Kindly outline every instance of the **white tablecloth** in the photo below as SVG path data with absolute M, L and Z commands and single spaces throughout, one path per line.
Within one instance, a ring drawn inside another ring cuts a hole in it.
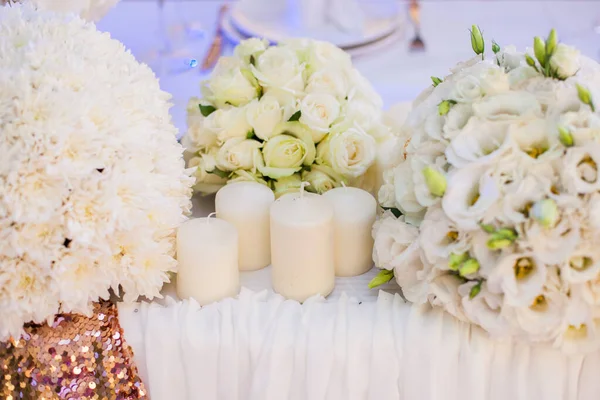
M 302 305 L 265 292 L 257 293 L 245 289 L 237 299 L 230 299 L 201 308 L 194 302 L 172 302 L 165 307 L 153 302 L 119 306 L 120 320 L 127 341 L 134 349 L 135 359 L 153 400 L 357 400 L 361 399 L 384 400 L 598 400 L 600 393 L 600 354 L 567 357 L 547 346 L 527 346 L 515 343 L 491 341 L 482 330 L 457 321 L 443 311 L 406 305 L 400 296 L 381 292 L 377 301 L 361 303 L 344 295 L 336 302 L 313 299 Z

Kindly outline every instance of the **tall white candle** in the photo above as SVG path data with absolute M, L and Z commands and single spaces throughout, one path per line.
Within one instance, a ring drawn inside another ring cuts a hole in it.
M 373 246 L 372 229 L 376 216 L 377 203 L 374 197 L 369 193 L 361 189 L 350 187 L 334 188 L 322 195 L 330 202 L 334 209 L 335 267 L 336 276 L 348 277 L 363 274 L 372 268 L 372 254 Z
M 234 226 L 226 221 L 216 218 L 209 218 L 190 219 L 180 227 L 177 234 L 177 255 L 178 263 L 177 286 L 177 294 L 182 299 L 193 298 L 201 305 L 205 305 L 228 297 L 237 296 L 240 286 L 238 264 L 238 235 Z
M 335 282 L 333 222 L 333 210 L 331 204 L 321 196 L 303 192 L 284 195 L 274 202 L 271 209 L 272 286 L 275 291 L 287 298 L 296 300 L 301 302 L 316 294 L 326 296 L 333 290 Z
M 271 261 L 270 242 L 269 210 L 275 199 L 273 192 L 266 186 L 256 182 L 236 182 L 225 186 L 218 191 L 215 200 L 216 211 L 218 217 L 231 223 L 237 228 L 239 240 L 239 270 L 244 271 L 251 271 L 260 269 L 269 265 Z

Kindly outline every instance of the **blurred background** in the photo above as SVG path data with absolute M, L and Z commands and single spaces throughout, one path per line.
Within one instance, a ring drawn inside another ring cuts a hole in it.
M 398 102 L 410 101 L 431 83 L 430 76 L 443 77 L 456 62 L 470 58 L 473 54 L 470 46 L 469 29 L 472 24 L 479 25 L 488 43 L 493 39 L 501 45 L 515 44 L 519 49 L 531 46 L 534 36 L 546 37 L 551 28 L 557 28 L 560 41 L 579 47 L 584 55 L 600 60 L 600 0 L 575 1 L 569 0 L 524 1 L 520 0 L 421 1 L 375 0 L 243 0 L 227 2 L 214 0 L 121 0 L 97 26 L 124 43 L 140 61 L 146 62 L 156 73 L 164 90 L 173 94 L 173 119 L 181 134 L 185 131 L 186 103 L 191 96 L 199 96 L 199 82 L 207 77 L 219 56 L 231 54 L 235 44 L 247 37 L 256 36 L 275 42 L 291 37 L 311 37 L 332 42 L 348 51 L 353 57 L 355 65 L 371 82 L 383 98 L 386 108 Z

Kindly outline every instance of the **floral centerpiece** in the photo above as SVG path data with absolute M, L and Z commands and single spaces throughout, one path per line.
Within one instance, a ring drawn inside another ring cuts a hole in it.
M 89 21 L 97 22 L 113 7 L 117 4 L 119 0 L 8 0 L 7 3 L 27 3 L 32 4 L 42 10 L 76 14 Z
M 135 300 L 140 296 L 155 297 L 175 266 L 174 251 L 175 230 L 190 211 L 193 179 L 185 168 L 181 148 L 176 139 L 177 131 L 169 119 L 170 96 L 160 90 L 157 79 L 148 67 L 138 63 L 123 45 L 76 16 L 66 16 L 34 9 L 30 4 L 0 8 L 0 88 L 0 253 L 0 341 L 19 335 L 24 323 L 51 321 L 58 312 L 90 313 L 96 300 L 109 298 L 109 289 L 124 293 L 125 300 Z
M 183 142 L 190 155 L 189 165 L 196 168 L 196 191 L 210 194 L 229 181 L 253 180 L 270 186 L 277 195 L 293 190 L 298 190 L 302 181 L 310 182 L 309 190 L 320 193 L 344 183 L 351 184 L 364 174 L 376 159 L 377 141 L 389 137 L 389 130 L 382 122 L 382 100 L 369 84 L 352 65 L 349 55 L 331 44 L 312 40 L 296 40 L 270 47 L 266 41 L 254 38 L 244 41 L 236 47 L 233 56 L 221 58 L 211 76 L 202 86 L 203 99 L 191 98 L 188 108 L 188 131 Z
M 477 324 L 494 336 L 519 338 L 533 342 L 550 342 L 568 352 L 598 349 L 600 342 L 600 215 L 600 119 L 593 98 L 600 99 L 600 68 L 596 62 L 581 56 L 577 50 L 559 42 L 555 30 L 544 40 L 537 36 L 532 50 L 521 54 L 513 47 L 502 48 L 493 41 L 489 58 L 485 57 L 485 43 L 480 30 L 473 26 L 471 40 L 477 56 L 455 67 L 447 78 L 433 78 L 433 85 L 418 98 L 403 130 L 407 135 L 398 153 L 397 165 L 384 173 L 385 184 L 379 192 L 380 203 L 388 210 L 373 228 L 375 242 L 374 261 L 382 270 L 372 286 L 395 277 L 408 301 L 420 304 L 427 302 L 442 307 L 460 319 Z

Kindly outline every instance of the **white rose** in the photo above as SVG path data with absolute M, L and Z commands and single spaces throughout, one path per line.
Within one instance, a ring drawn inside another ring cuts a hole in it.
M 378 106 L 362 98 L 355 98 L 344 103 L 344 101 L 341 110 L 340 117 L 336 123 L 332 126 L 332 130 L 342 131 L 357 125 L 366 132 L 378 141 L 384 141 L 390 137 L 390 128 L 383 123 L 383 112 Z
M 487 283 L 489 290 L 493 293 L 500 294 L 504 294 L 504 300 L 507 305 L 516 306 L 529 306 L 542 291 L 547 275 L 547 266 L 538 258 L 536 253 L 529 252 L 507 254 L 500 258 L 496 267 L 490 274 Z
M 448 175 L 447 188 L 444 196 L 442 200 L 442 206 L 446 214 L 460 229 L 471 230 L 477 229 L 480 222 L 492 205 L 494 205 L 500 194 L 496 183 L 490 174 L 485 165 L 471 164 L 459 170 L 454 171 Z
M 201 102 L 199 98 L 191 98 L 187 106 L 187 123 L 188 129 L 183 141 L 184 146 L 188 151 L 193 152 L 209 149 L 217 144 L 217 132 L 212 131 L 210 128 L 205 128 L 205 118 L 202 114 L 199 106 Z
M 231 138 L 246 138 L 248 134 L 252 129 L 246 117 L 246 110 L 243 108 L 230 107 L 214 110 L 204 121 L 204 128 L 205 130 L 216 134 L 218 143 L 223 143 Z
M 317 71 L 332 65 L 342 69 L 350 69 L 352 65 L 350 55 L 341 49 L 328 42 L 314 40 L 310 40 L 307 44 L 305 54 L 308 67 L 310 71 Z
M 460 132 L 451 141 L 445 152 L 448 162 L 455 167 L 461 168 L 475 162 L 482 163 L 490 163 L 507 153 L 510 149 L 510 143 L 507 133 L 507 124 L 498 122 L 480 120 L 479 118 L 471 118 Z
M 461 285 L 458 289 L 458 293 L 462 298 L 462 304 L 465 314 L 470 321 L 480 326 L 489 333 L 492 337 L 499 338 L 507 336 L 510 332 L 510 324 L 503 315 L 502 300 L 502 296 L 497 294 L 492 293 L 488 290 L 486 282 L 481 283 L 480 292 L 473 298 L 470 297 L 471 289 L 478 283 L 474 280 Z
M 195 168 L 193 174 L 196 179 L 196 182 L 194 186 L 194 190 L 201 193 L 208 194 L 217 192 L 227 181 L 226 177 L 224 177 L 211 172 L 215 171 L 216 163 L 216 149 L 207 154 L 201 154 L 198 156 L 191 158 L 188 164 L 188 168 Z
M 372 235 L 374 239 L 373 257 L 375 265 L 379 268 L 391 270 L 396 266 L 402 265 L 404 256 L 406 255 L 406 251 L 411 244 L 417 240 L 418 236 L 418 228 L 405 223 L 402 217 L 397 219 L 390 211 L 385 211 L 381 217 L 373 224 Z
M 325 140 L 320 143 L 317 148 L 317 158 L 320 164 L 329 165 L 338 173 L 347 177 L 357 177 L 363 175 L 375 160 L 377 149 L 375 139 L 356 126 L 345 131 L 336 133 L 330 133 Z
M 559 43 L 556 48 L 550 59 L 550 67 L 555 70 L 559 77 L 565 79 L 574 75 L 575 75 L 581 66 L 580 59 L 580 54 L 579 50 L 561 43 Z
M 510 87 L 508 75 L 502 69 L 498 68 L 490 68 L 485 70 L 480 77 L 480 86 L 482 91 L 484 95 L 494 95 L 510 91 Z
M 273 181 L 273 187 L 276 198 L 278 198 L 283 195 L 286 194 L 300 191 L 302 180 L 300 174 L 295 174 L 277 179 Z
M 281 89 L 293 93 L 304 91 L 304 82 L 302 74 L 304 67 L 301 65 L 295 52 L 285 47 L 270 47 L 258 57 L 255 65 L 251 65 L 252 71 L 261 84 L 269 89 Z
M 562 184 L 570 194 L 581 194 L 597 192 L 600 188 L 600 179 L 598 171 L 598 166 L 600 162 L 600 144 L 596 143 L 589 143 L 582 147 L 572 147 L 567 150 L 565 155 L 562 160 L 561 171 Z
M 371 104 L 376 108 L 380 110 L 383 108 L 383 101 L 381 97 L 371 84 L 358 70 L 352 68 L 347 71 L 350 83 L 352 83 L 348 93 L 348 101 L 350 102 L 361 99 Z
M 256 158 L 260 156 L 261 143 L 255 140 L 242 138 L 231 138 L 225 142 L 221 148 L 218 151 L 216 158 L 217 167 L 221 170 L 226 171 L 234 171 L 239 169 L 254 170 L 256 166 Z
M 451 96 L 452 100 L 456 101 L 460 103 L 472 103 L 474 102 L 483 96 L 483 92 L 480 86 L 480 82 L 476 77 L 471 75 L 468 75 L 463 78 L 455 82 L 452 92 Z
M 232 172 L 230 177 L 227 183 L 240 182 L 245 182 L 247 181 L 260 183 L 268 187 L 268 184 L 259 173 L 249 171 L 240 169 Z
M 249 124 L 254 131 L 255 135 L 261 139 L 266 140 L 280 133 L 276 128 L 282 121 L 284 111 L 275 97 L 266 95 L 259 100 L 254 100 L 246 106 L 246 117 Z
M 265 39 L 254 38 L 250 38 L 240 42 L 234 49 L 234 56 L 235 56 L 241 59 L 248 65 L 251 61 L 251 57 L 254 58 L 264 51 L 269 47 L 269 42 Z
M 300 103 L 300 109 L 301 115 L 299 121 L 313 131 L 313 140 L 318 143 L 329 130 L 332 124 L 338 117 L 340 113 L 340 103 L 336 100 L 334 96 L 327 94 L 316 94 L 312 93 L 305 96 Z
M 264 162 L 258 164 L 257 166 L 260 172 L 265 176 L 275 179 L 279 179 L 283 177 L 290 176 L 301 169 L 303 165 L 311 165 L 315 157 L 315 150 L 314 145 L 310 139 L 305 140 L 286 134 L 282 134 L 269 139 L 265 144 L 262 152 L 264 157 Z
M 420 233 L 419 240 L 420 246 L 428 262 L 434 264 L 438 262 L 447 260 L 450 254 L 454 253 L 458 254 L 466 252 L 470 245 L 470 233 L 459 230 L 451 220 L 447 218 L 441 207 L 437 206 L 433 206 L 428 209 L 420 226 Z
M 501 51 L 497 53 L 496 58 L 499 64 L 503 67 L 508 71 L 514 70 L 520 66 L 524 60 L 524 54 L 517 51 L 516 46 L 505 46 Z
M 338 68 L 330 67 L 325 68 L 317 71 L 308 78 L 308 83 L 306 89 L 306 93 L 318 93 L 329 94 L 335 97 L 339 100 L 345 99 L 348 93 L 348 87 L 347 78 L 344 73 L 344 71 Z
M 515 91 L 491 96 L 487 96 L 480 102 L 473 105 L 474 114 L 482 120 L 497 121 L 520 121 L 543 116 L 541 106 L 533 94 L 521 91 Z
M 303 171 L 302 176 L 302 181 L 311 183 L 306 189 L 311 192 L 315 192 L 321 194 L 327 191 L 340 186 L 344 178 L 338 174 L 330 167 L 315 164 L 311 166 L 310 171 Z
M 207 86 L 211 93 L 211 97 L 219 107 L 223 107 L 228 103 L 235 106 L 239 106 L 247 103 L 258 96 L 258 87 L 252 78 L 250 71 L 247 71 L 239 59 L 232 57 L 221 57 L 212 73 L 208 82 Z

